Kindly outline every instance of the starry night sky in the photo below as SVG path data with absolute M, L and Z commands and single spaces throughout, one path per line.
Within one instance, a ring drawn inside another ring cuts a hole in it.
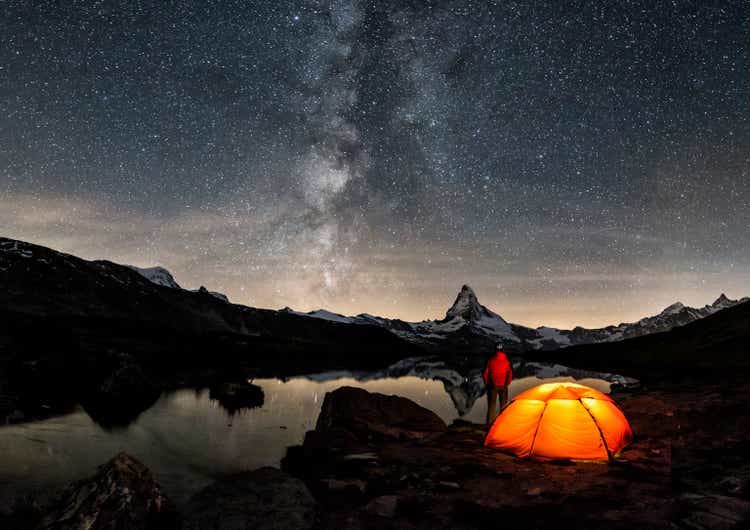
M 723 290 L 731 297 L 750 295 L 750 2 L 584 2 L 306 1 L 7 1 L 0 4 L 0 233 L 87 257 L 170 269 L 182 285 L 225 291 L 233 301 L 261 307 L 325 308 L 348 314 L 366 312 L 415 320 L 442 316 L 463 282 L 473 286 L 482 302 L 509 320 L 530 325 L 600 325 L 638 319 L 678 300 L 694 305 L 709 303 Z

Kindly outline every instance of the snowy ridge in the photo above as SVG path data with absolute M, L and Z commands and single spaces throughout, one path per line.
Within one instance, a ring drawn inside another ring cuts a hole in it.
M 712 303 L 701 308 L 690 308 L 679 302 L 670 305 L 657 315 L 644 318 L 636 322 L 594 329 L 577 327 L 571 331 L 543 326 L 534 329 L 509 323 L 499 315 L 480 304 L 475 292 L 468 285 L 464 285 L 443 319 L 412 323 L 365 314 L 350 317 L 322 309 L 305 313 L 286 308 L 281 310 L 303 316 L 324 319 L 344 324 L 374 325 L 386 328 L 400 337 L 420 345 L 438 347 L 456 340 L 461 344 L 459 337 L 468 335 L 488 343 L 502 341 L 506 350 L 512 353 L 520 353 L 531 350 L 546 350 L 562 348 L 573 345 L 602 342 L 612 342 L 658 332 L 667 331 L 677 326 L 681 326 L 750 299 L 746 297 L 740 300 L 731 300 L 723 294 Z
M 131 265 L 124 265 L 138 273 L 150 281 L 155 284 L 177 289 L 181 289 L 181 287 L 175 280 L 171 273 L 163 267 L 158 266 L 146 268 L 142 268 Z
M 468 356 L 485 355 L 501 340 L 509 353 L 518 354 L 533 350 L 551 350 L 573 345 L 617 341 L 668 330 L 708 316 L 727 308 L 750 301 L 748 297 L 733 301 L 722 293 L 713 303 L 697 308 L 689 307 L 679 302 L 672 304 L 656 315 L 631 323 L 626 323 L 595 329 L 577 328 L 566 330 L 543 326 L 534 329 L 510 323 L 480 303 L 475 293 L 468 285 L 464 285 L 442 319 L 410 323 L 397 319 L 389 319 L 367 314 L 352 316 L 341 315 L 324 309 L 304 313 L 285 308 L 281 311 L 307 318 L 325 319 L 338 325 L 364 325 L 381 327 L 403 339 L 418 345 L 428 352 L 464 358 Z M 0 238 L 0 275 L 17 273 L 15 267 L 21 267 L 26 275 L 31 269 L 43 279 L 55 274 L 63 278 L 88 271 L 97 286 L 104 286 L 112 281 L 138 292 L 154 292 L 153 285 L 188 293 L 192 291 L 181 288 L 169 271 L 161 267 L 143 268 L 118 264 L 103 260 L 87 261 L 71 255 L 22 241 Z M 211 296 L 228 304 L 227 296 L 201 287 L 194 292 L 198 296 Z
M 134 289 L 140 289 L 139 283 L 130 271 L 136 272 L 141 277 L 156 285 L 191 292 L 205 292 L 225 302 L 229 302 L 228 297 L 222 293 L 209 291 L 204 287 L 189 291 L 181 287 L 168 270 L 160 266 L 148 267 L 144 268 L 131 265 L 124 265 L 102 260 L 88 262 L 98 269 L 99 273 L 120 284 L 131 286 Z M 79 268 L 80 259 L 68 254 L 51 249 L 43 249 L 48 258 L 39 255 L 38 247 L 36 253 L 32 244 L 17 240 L 3 239 L 0 243 L 0 253 L 9 253 L 19 257 L 36 261 L 49 265 L 52 260 L 58 262 L 62 266 L 74 269 Z M 5 270 L 4 266 L 0 262 L 0 271 Z M 49 256 L 55 256 L 51 261 Z
M 286 307 L 279 311 L 283 312 L 326 320 L 343 323 L 356 323 L 356 318 L 349 317 L 321 309 L 305 313 L 303 312 L 296 311 L 288 307 Z
M 176 281 L 171 273 L 165 268 L 158 266 L 146 268 L 142 268 L 131 265 L 123 265 L 126 267 L 138 273 L 145 278 L 155 284 L 175 289 L 188 290 L 181 287 Z M 190 292 L 209 294 L 220 300 L 229 303 L 229 298 L 224 294 L 219 292 L 211 291 L 202 286 L 197 289 L 189 289 Z
M 229 303 L 230 301 L 227 295 L 222 293 L 208 290 L 204 286 L 200 286 L 200 288 L 191 290 L 191 292 L 202 293 L 208 294 L 224 302 Z

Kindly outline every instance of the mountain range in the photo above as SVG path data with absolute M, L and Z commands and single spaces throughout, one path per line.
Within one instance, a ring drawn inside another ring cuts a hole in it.
M 598 329 L 529 328 L 510 323 L 480 303 L 472 289 L 464 285 L 444 319 L 414 323 L 363 314 L 352 318 L 321 310 L 309 313 L 253 308 L 231 303 L 203 288 L 196 291 L 182 289 L 165 268 L 139 269 L 102 260 L 89 261 L 38 245 L 0 237 L 0 413 L 17 410 L 33 415 L 57 413 L 79 402 L 94 416 L 107 414 L 101 422 L 123 423 L 148 406 L 166 389 L 189 385 L 196 386 L 249 377 L 302 375 L 328 370 L 375 371 L 389 368 L 403 374 L 429 374 L 443 381 L 459 409 L 467 408 L 481 391 L 480 371 L 488 352 L 501 340 L 527 372 L 533 361 L 553 362 L 580 369 L 647 377 L 649 366 L 660 366 L 661 374 L 678 369 L 682 350 L 707 351 L 708 362 L 729 351 L 733 360 L 745 358 L 737 352 L 746 351 L 749 305 L 720 296 L 713 304 L 697 309 L 674 303 L 659 314 L 636 322 Z M 421 358 L 415 363 L 393 364 L 408 358 Z
M 338 368 L 380 369 L 403 358 L 424 355 L 424 350 L 378 326 L 344 326 L 328 321 L 229 303 L 204 289 L 193 291 L 182 289 L 165 270 L 141 270 L 103 260 L 89 261 L 38 245 L 0 237 L 0 420 L 9 414 L 39 417 L 68 410 L 78 402 L 101 424 L 124 424 L 150 405 L 165 389 L 189 386 L 203 387 L 225 381 L 245 380 L 250 377 L 303 374 Z
M 365 314 L 346 316 L 323 309 L 304 313 L 285 308 L 278 311 L 251 308 L 230 302 L 226 295 L 203 288 L 194 291 L 183 289 L 168 270 L 162 267 L 141 268 L 102 260 L 88 261 L 43 247 L 16 240 L 0 238 L 0 284 L 3 271 L 10 282 L 9 272 L 13 273 L 13 282 L 3 293 L 6 299 L 20 289 L 24 295 L 7 300 L 7 306 L 17 311 L 36 300 L 36 307 L 48 313 L 87 314 L 97 307 L 93 314 L 98 317 L 115 314 L 140 321 L 149 314 L 151 323 L 165 321 L 170 326 L 182 318 L 199 323 L 199 328 L 231 333 L 268 333 L 256 329 L 257 316 L 263 315 L 264 327 L 273 320 L 274 333 L 295 336 L 296 330 L 318 322 L 326 329 L 349 328 L 351 333 L 380 328 L 426 352 L 460 357 L 485 352 L 501 340 L 508 352 L 518 354 L 533 351 L 544 351 L 591 343 L 613 342 L 669 330 L 689 323 L 748 300 L 731 300 L 722 294 L 711 304 L 696 309 L 676 302 L 658 314 L 633 322 L 592 329 L 578 327 L 568 330 L 544 326 L 533 328 L 511 323 L 479 302 L 473 289 L 465 284 L 442 319 L 411 322 Z M 113 300 L 103 291 L 111 291 L 114 285 L 127 292 Z M 216 306 L 206 303 L 212 299 L 220 303 Z
M 552 350 L 577 345 L 604 342 L 613 342 L 669 330 L 708 316 L 716 312 L 750 300 L 747 296 L 739 300 L 732 300 L 722 293 L 712 304 L 697 308 L 689 307 L 679 302 L 670 305 L 657 315 L 646 317 L 631 323 L 622 323 L 601 328 L 588 329 L 581 327 L 568 330 L 543 326 L 532 328 L 508 322 L 499 315 L 481 304 L 472 288 L 464 285 L 443 319 L 413 323 L 365 314 L 349 317 L 321 309 L 305 313 L 296 312 L 288 307 L 281 311 L 342 323 L 378 325 L 409 341 L 432 349 L 447 345 L 454 346 L 457 338 L 469 335 L 484 339 L 488 342 L 502 342 L 506 350 L 513 353 L 541 350 Z

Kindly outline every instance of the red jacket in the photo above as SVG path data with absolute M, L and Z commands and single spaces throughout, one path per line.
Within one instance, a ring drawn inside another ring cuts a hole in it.
M 512 369 L 509 361 L 505 353 L 499 350 L 487 363 L 483 373 L 485 384 L 489 384 L 490 380 L 494 386 L 508 386 L 512 380 Z

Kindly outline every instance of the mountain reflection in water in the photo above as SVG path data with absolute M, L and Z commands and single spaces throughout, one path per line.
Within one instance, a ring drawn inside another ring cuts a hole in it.
M 288 446 L 301 443 L 305 432 L 314 428 L 325 394 L 341 386 L 356 386 L 370 391 L 406 397 L 435 412 L 448 423 L 459 417 L 454 397 L 448 394 L 445 382 L 412 376 L 390 377 L 367 380 L 367 376 L 341 377 L 333 373 L 285 380 L 256 378 L 253 382 L 262 388 L 265 398 L 262 407 L 242 410 L 231 415 L 209 396 L 209 390 L 180 390 L 162 397 L 127 427 L 112 431 L 101 429 L 82 409 L 67 415 L 30 423 L 0 427 L 0 499 L 66 483 L 92 474 L 95 468 L 120 451 L 127 451 L 145 463 L 175 502 L 181 504 L 220 474 L 252 469 L 266 465 L 278 465 Z M 462 417 L 471 421 L 483 422 L 487 402 L 474 396 L 470 410 Z M 510 397 L 541 382 L 536 376 L 514 380 L 510 389 Z M 595 379 L 581 379 L 581 383 L 608 392 L 610 383 Z M 544 381 L 573 380 L 572 376 L 544 379 Z

